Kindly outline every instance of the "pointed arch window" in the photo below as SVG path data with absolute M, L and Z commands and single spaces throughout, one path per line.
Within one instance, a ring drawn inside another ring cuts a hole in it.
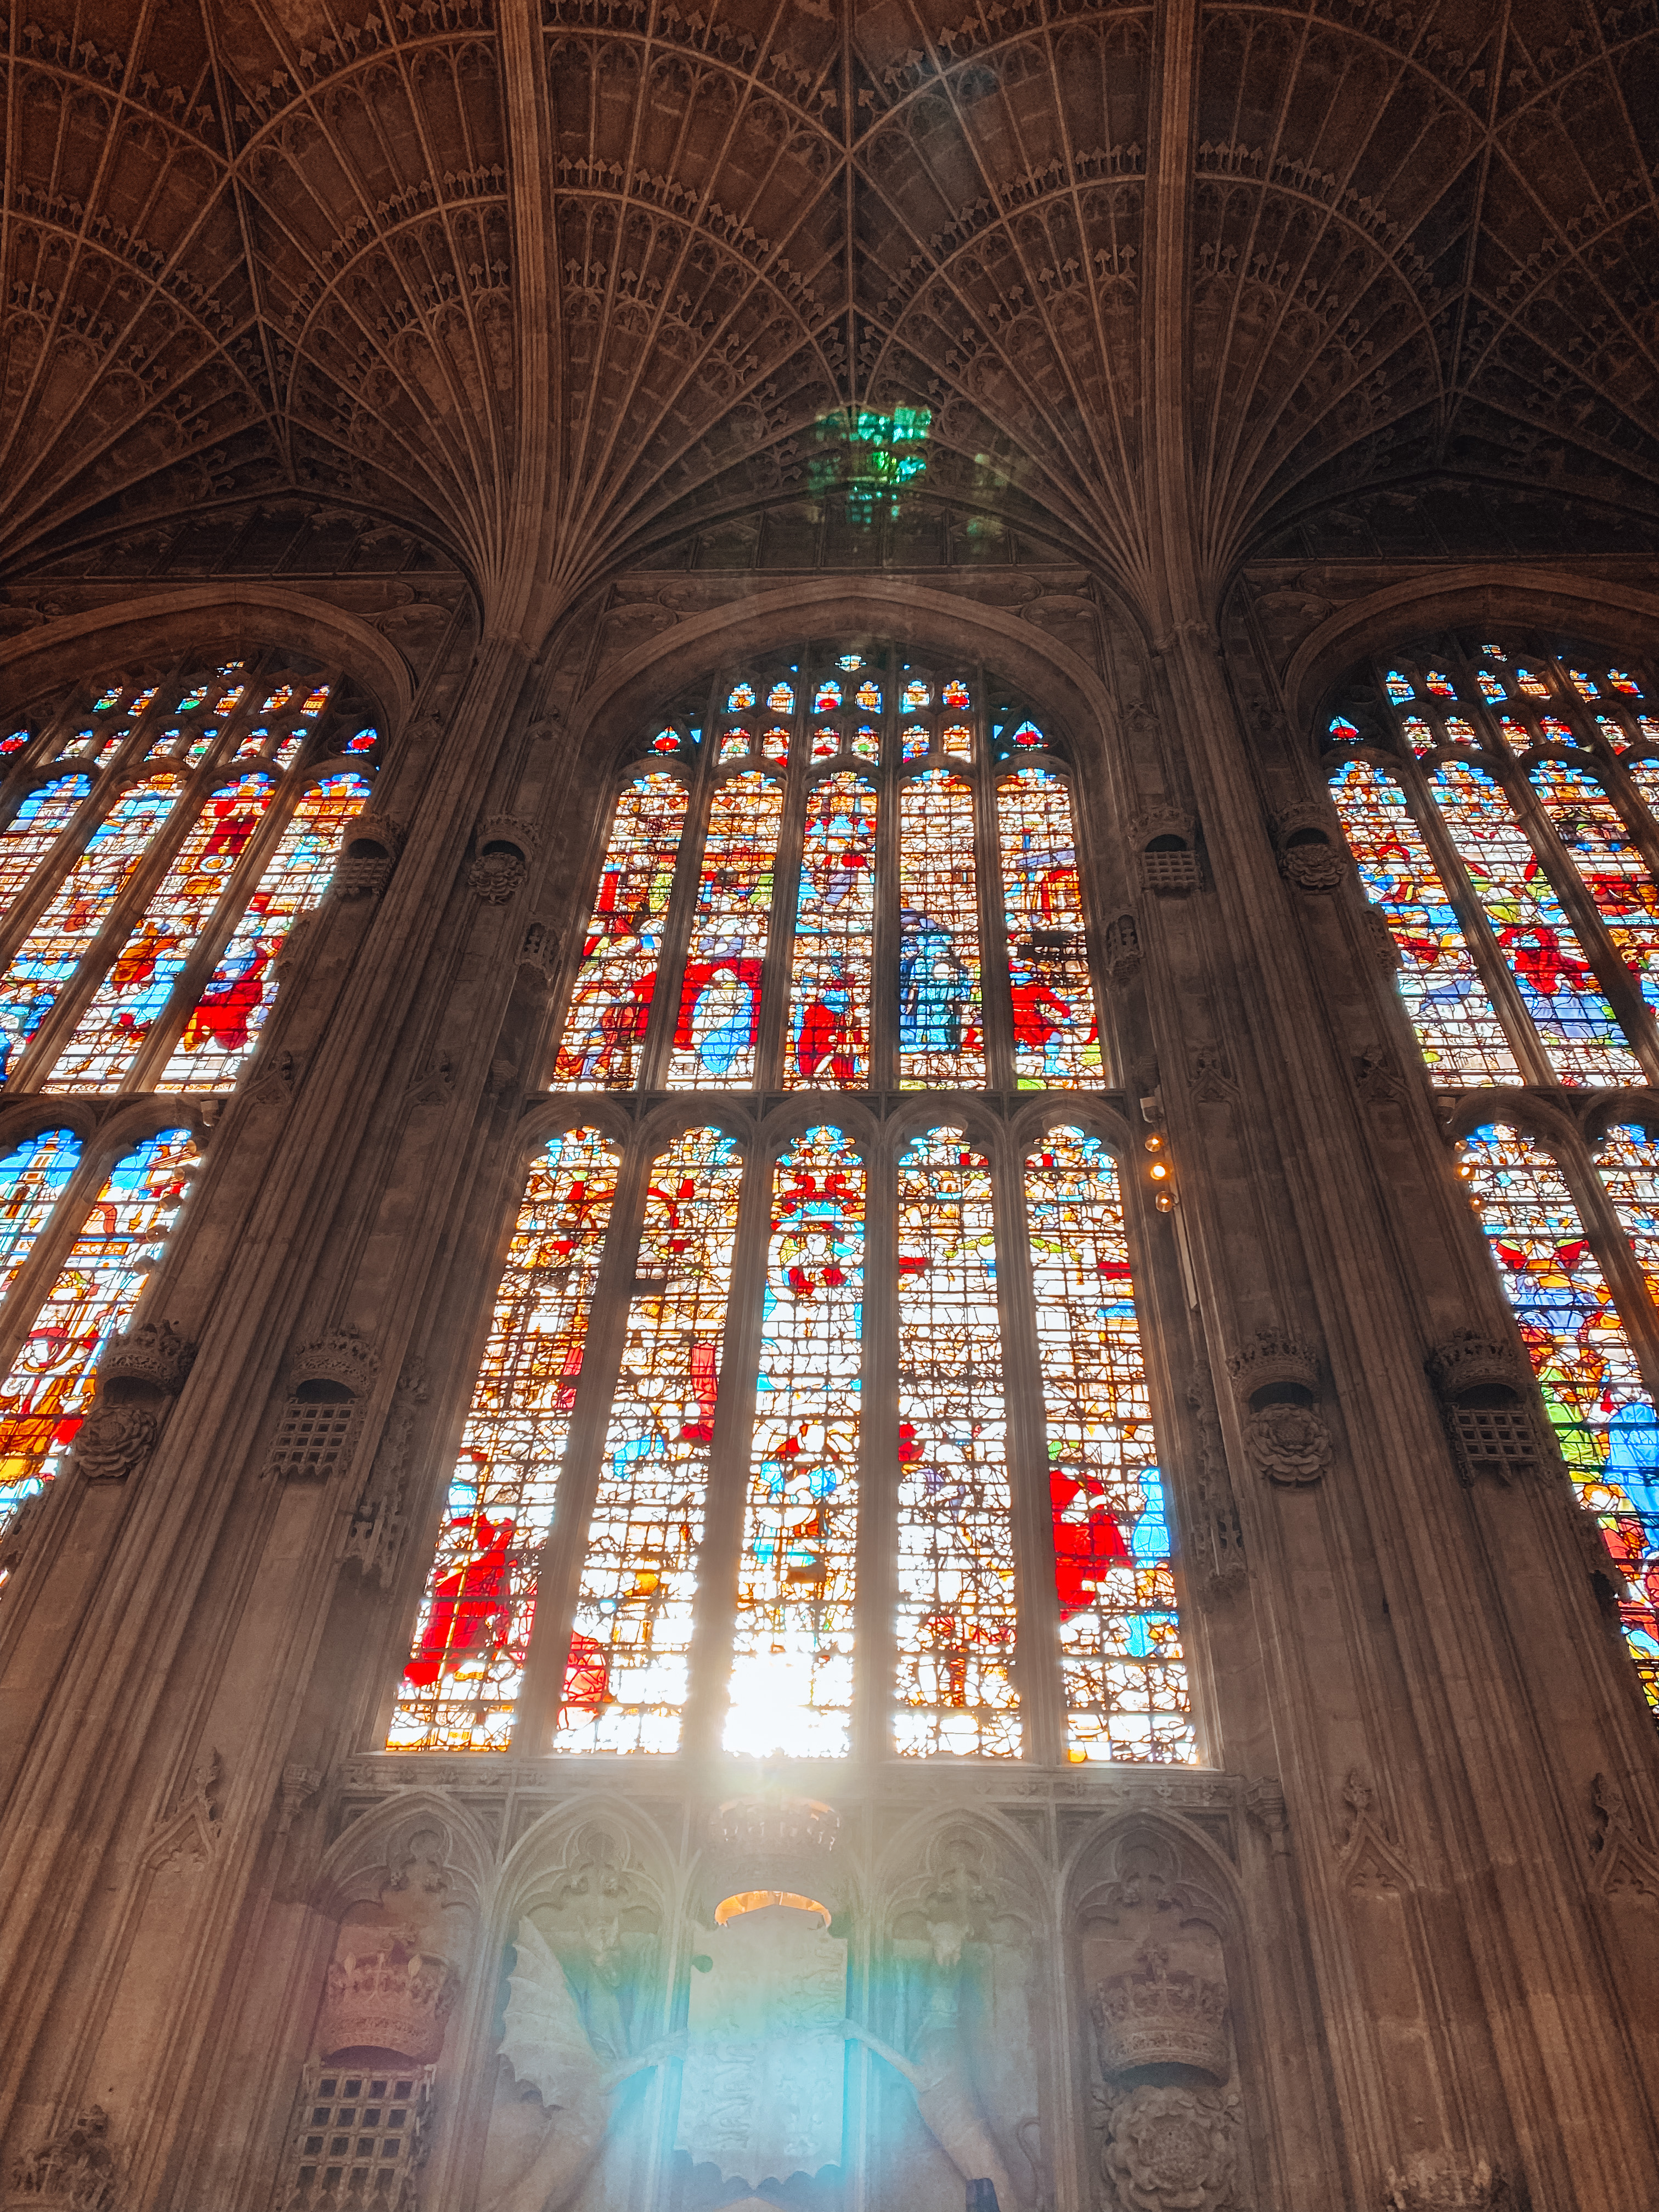
M 1191 1760 L 1195 1750 L 1171 1562 L 1173 1540 L 1130 1262 L 1143 1226 L 1112 1152 L 1103 1047 L 1067 749 L 987 671 L 860 645 L 737 667 L 643 731 L 605 823 L 587 933 L 571 957 L 546 1111 L 560 1129 L 532 1161 L 388 1739 L 392 1747 L 769 1754 Z M 538 1270 L 557 1294 L 523 1285 L 574 1146 L 587 1240 Z M 605 1209 L 586 1206 L 603 1151 Z
M 1432 1082 L 1443 1091 L 1492 1088 L 1494 1111 L 1458 1144 L 1460 1168 L 1535 1374 L 1544 1413 L 1581 1504 L 1595 1516 L 1608 1555 L 1607 1577 L 1645 1695 L 1659 1711 L 1659 1441 L 1653 1393 L 1659 1382 L 1659 1150 L 1644 1121 L 1659 1065 L 1659 674 L 1571 640 L 1459 635 L 1434 637 L 1358 673 L 1326 731 L 1332 793 L 1368 896 L 1385 919 L 1397 952 L 1400 991 Z M 1630 1092 L 1628 1116 L 1601 1108 L 1601 1133 L 1589 1143 L 1555 1111 L 1549 1147 L 1528 1134 L 1502 1096 L 1532 1087 Z

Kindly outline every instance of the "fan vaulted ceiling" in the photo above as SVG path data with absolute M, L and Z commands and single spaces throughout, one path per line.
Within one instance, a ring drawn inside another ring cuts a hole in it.
M 1567 0 L 1301 0 L 1301 4 L 1100 4 L 1098 0 L 22 0 L 12 12 L 7 100 L 0 556 L 14 574 L 65 537 L 298 486 L 435 536 L 511 622 L 684 522 L 799 496 L 834 471 L 848 409 L 926 408 L 928 494 L 1014 516 L 1155 597 L 1156 546 L 1175 528 L 1212 586 L 1264 523 L 1358 483 L 1447 467 L 1658 505 L 1659 5 Z

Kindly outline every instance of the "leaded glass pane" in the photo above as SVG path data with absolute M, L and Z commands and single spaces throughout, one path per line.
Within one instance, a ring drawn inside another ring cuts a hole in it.
M 742 1553 L 726 1748 L 735 1753 L 828 1757 L 848 1751 L 852 1698 L 862 1369 L 864 1168 L 857 1152 L 836 1128 L 816 1127 L 785 1151 L 775 1169 L 762 1329 L 762 1347 Z

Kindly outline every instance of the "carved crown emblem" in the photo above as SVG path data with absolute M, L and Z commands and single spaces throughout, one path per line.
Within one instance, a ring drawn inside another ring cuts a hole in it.
M 149 1382 L 167 1395 L 177 1395 L 196 1358 L 196 1346 L 179 1336 L 168 1322 L 146 1322 L 110 1340 L 99 1363 L 100 1378 L 106 1384 L 117 1378 Z
M 432 2063 L 441 2053 L 446 2022 L 459 1990 L 458 1976 L 446 1960 L 394 1942 L 388 1949 L 335 1960 L 328 1968 L 318 2044 L 325 2057 L 343 2051 L 372 2050 L 393 2052 L 415 2063 Z
M 1177 2064 L 1201 2071 L 1218 2081 L 1226 2080 L 1231 2068 L 1225 2029 L 1227 2002 L 1224 1985 L 1170 1966 L 1167 1949 L 1149 1945 L 1138 1954 L 1133 1971 L 1109 1978 L 1097 1988 L 1091 2008 L 1100 2042 L 1103 2069 L 1115 2075 L 1152 2066 Z
M 1516 1389 L 1520 1381 L 1517 1360 L 1510 1343 L 1472 1329 L 1455 1333 L 1432 1349 L 1426 1364 L 1432 1381 L 1444 1395 L 1453 1400 L 1469 1389 L 1496 1384 Z
M 1265 1388 L 1291 1383 L 1312 1391 L 1317 1387 L 1319 1370 L 1318 1357 L 1310 1341 L 1291 1330 L 1276 1328 L 1259 1328 L 1253 1340 L 1226 1361 L 1238 1397 L 1247 1402 Z
M 307 1382 L 331 1381 L 342 1384 L 357 1396 L 364 1395 L 374 1384 L 379 1371 L 379 1356 L 371 1342 L 354 1327 L 348 1325 L 299 1346 L 291 1362 L 291 1381 L 296 1386 Z

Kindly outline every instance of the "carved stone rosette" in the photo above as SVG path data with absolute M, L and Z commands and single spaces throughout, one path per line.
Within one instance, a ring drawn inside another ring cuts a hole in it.
M 1269 1480 L 1287 1486 L 1304 1486 L 1318 1482 L 1328 1470 L 1333 1456 L 1332 1441 L 1321 1416 L 1313 1407 L 1293 1404 L 1268 1404 L 1250 1415 L 1244 1425 L 1245 1445 L 1256 1470 Z
M 475 895 L 485 903 L 507 904 L 526 882 L 540 842 L 536 824 L 527 817 L 502 815 L 483 817 L 477 825 L 475 857 L 468 868 L 467 882 Z

